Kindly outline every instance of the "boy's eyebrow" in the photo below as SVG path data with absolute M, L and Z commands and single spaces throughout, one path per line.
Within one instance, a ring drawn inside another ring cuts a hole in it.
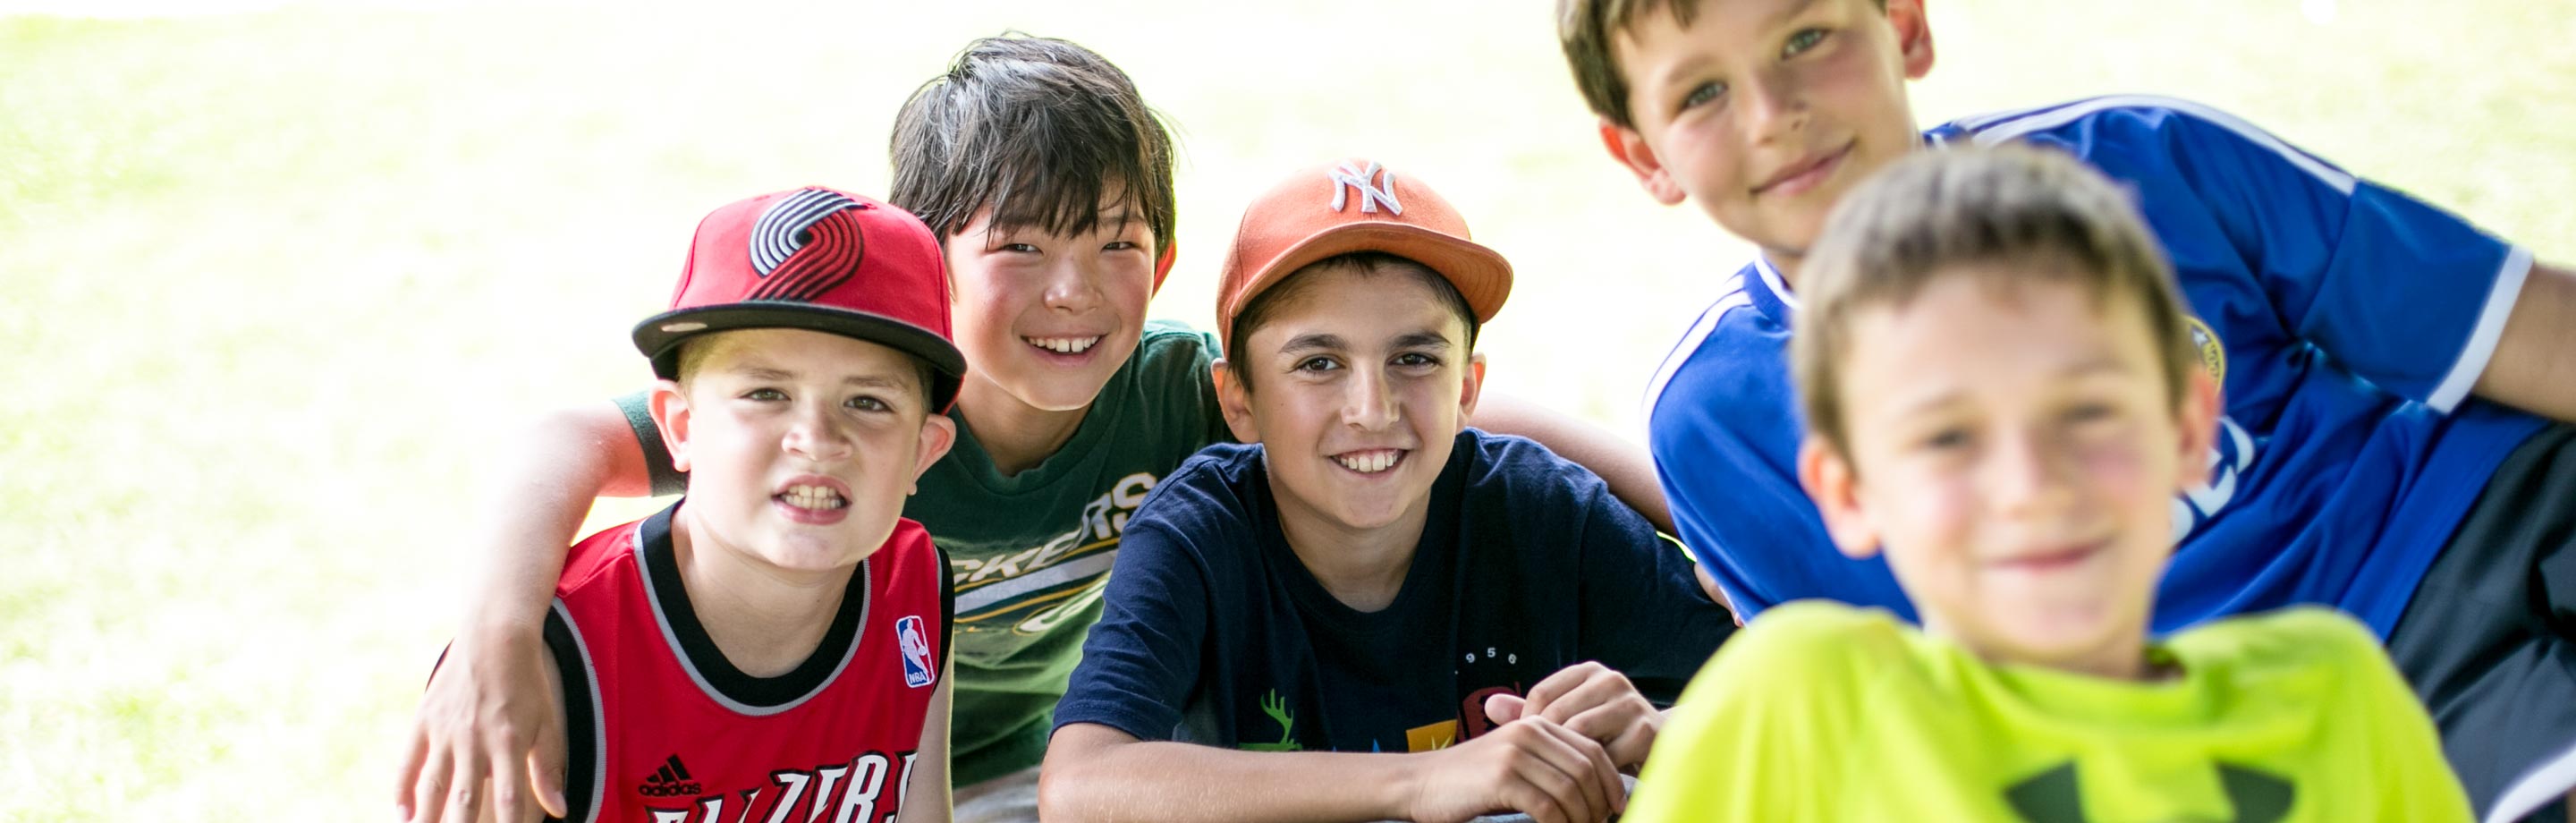
M 1804 14 L 1824 0 L 1799 0 L 1793 3 L 1774 10 L 1760 21 L 1758 30 L 1766 33 Z M 1667 65 L 1664 76 L 1658 78 L 1661 85 L 1668 86 L 1678 85 L 1704 69 L 1708 61 L 1694 58 L 1678 61 Z
M 1392 340 L 1393 346 L 1399 348 L 1449 348 L 1453 342 L 1445 335 L 1435 331 L 1423 330 L 1400 335 Z
M 2073 362 L 2056 370 L 2055 376 L 2062 379 L 2082 378 L 2102 374 L 2126 374 L 2132 371 L 2128 364 L 2111 355 L 2104 353 Z M 1894 412 L 1899 418 L 1921 414 L 1956 401 L 1962 393 L 1954 388 L 1900 401 Z
M 1291 338 L 1280 346 L 1279 352 L 1283 354 L 1301 353 L 1309 351 L 1326 351 L 1347 349 L 1347 344 L 1340 336 L 1327 333 L 1310 333 Z
M 729 370 L 733 374 L 760 381 L 793 381 L 799 376 L 794 372 L 771 366 L 745 364 Z M 901 377 L 878 374 L 860 374 L 843 377 L 842 385 L 894 389 L 909 387 L 911 383 Z

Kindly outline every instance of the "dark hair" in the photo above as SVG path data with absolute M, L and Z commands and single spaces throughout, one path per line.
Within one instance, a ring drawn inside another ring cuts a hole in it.
M 890 202 L 919 216 L 942 242 L 965 230 L 978 211 L 989 206 L 994 228 L 1036 227 L 1055 234 L 1083 234 L 1098 225 L 1104 196 L 1117 193 L 1133 218 L 1144 222 L 1155 234 L 1157 260 L 1171 246 L 1176 215 L 1170 136 L 1158 114 L 1146 107 L 1129 77 L 1099 55 L 1072 42 L 1013 33 L 975 40 L 962 50 L 945 73 L 922 84 L 900 111 L 889 148 L 894 166 Z
M 1793 369 L 1808 426 L 1837 451 L 1849 454 L 1837 369 L 1848 356 L 1854 316 L 1869 308 L 1905 305 L 1935 281 L 1959 276 L 1984 277 L 2006 286 L 2030 282 L 2071 282 L 2085 289 L 2098 304 L 2124 296 L 2144 314 L 2171 398 L 2181 399 L 2190 370 L 2201 364 L 2168 263 L 2126 191 L 2092 169 L 2062 153 L 2025 146 L 1925 150 L 1884 169 L 1846 195 L 1833 211 L 1801 270 L 1804 306 L 1791 347 Z
M 1634 128 L 1627 81 L 1611 50 L 1613 33 L 1626 31 L 1642 17 L 1655 12 L 1668 13 L 1677 27 L 1688 28 L 1696 17 L 1699 0 L 1557 0 L 1557 27 L 1560 43 L 1578 90 L 1594 113 L 1623 128 Z M 1874 0 L 1883 10 L 1886 0 Z
M 1444 276 L 1412 259 L 1385 252 L 1365 251 L 1337 255 L 1303 266 L 1255 295 L 1236 315 L 1228 338 L 1223 344 L 1228 368 L 1247 390 L 1252 386 L 1244 355 L 1249 337 L 1282 310 L 1292 306 L 1318 282 L 1310 274 L 1345 268 L 1365 278 L 1388 272 L 1401 274 L 1425 285 L 1443 305 L 1464 323 L 1466 351 L 1473 351 L 1480 325 L 1464 295 Z

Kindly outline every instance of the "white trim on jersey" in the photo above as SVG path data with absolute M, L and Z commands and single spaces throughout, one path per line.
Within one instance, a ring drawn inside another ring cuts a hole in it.
M 2153 107 L 2174 110 L 2225 128 L 2251 142 L 2271 150 L 2293 165 L 2309 173 L 2343 194 L 2350 195 L 2357 185 L 2357 178 L 2285 143 L 2257 126 L 2219 110 L 2181 99 L 2150 95 L 2114 95 L 2094 98 L 2019 118 L 1970 127 L 1978 144 L 1991 145 L 2036 131 L 2057 127 L 2108 109 L 2138 107 Z
M 1766 286 L 1776 298 L 1782 302 L 1788 309 L 1794 312 L 1803 310 L 1802 303 L 1766 257 L 1757 256 L 1754 262 L 1757 270 Z
M 596 823 L 600 820 L 608 784 L 607 767 L 610 754 L 607 741 L 607 723 L 596 664 L 589 650 L 581 628 L 562 599 L 558 597 L 551 602 L 550 611 L 561 619 L 567 629 L 582 667 L 581 674 L 588 692 L 592 736 L 588 742 L 594 754 L 587 813 L 582 823 Z M 562 672 L 568 678 L 574 673 Z M 570 740 L 567 745 L 577 745 Z
M 1743 274 L 1739 271 L 1721 283 L 1721 294 L 1699 317 L 1685 335 L 1669 352 L 1657 369 L 1644 396 L 1644 406 L 1641 416 L 1651 429 L 1654 410 L 1664 389 L 1682 364 L 1693 355 L 1728 311 L 1751 306 L 1750 296 L 1744 292 Z
M 714 686 L 707 678 L 678 637 L 669 616 L 663 608 L 662 594 L 656 590 L 643 534 L 644 528 L 635 528 L 632 544 L 635 571 L 642 584 L 642 592 L 662 633 L 664 641 L 679 666 L 706 697 L 726 709 L 745 716 L 762 717 L 777 715 L 801 706 L 830 689 L 846 671 L 867 637 L 868 618 L 876 604 L 873 591 L 872 558 L 861 561 L 853 573 L 860 587 L 870 592 L 862 601 L 857 621 L 857 628 L 832 671 L 807 692 L 775 706 L 756 706 L 740 702 Z
M 2576 788 L 2576 745 L 2535 766 L 2514 781 L 2498 798 L 2484 819 L 2486 823 L 2507 823 L 2518 820 L 2551 801 L 2563 797 Z
M 2490 293 L 2466 345 L 2460 353 L 2453 366 L 2425 403 L 2437 411 L 2447 414 L 2464 400 L 2490 362 L 2512 309 L 2518 301 L 2523 285 L 2533 264 L 2533 254 L 2529 249 L 2517 246 L 2511 248 L 2493 282 Z

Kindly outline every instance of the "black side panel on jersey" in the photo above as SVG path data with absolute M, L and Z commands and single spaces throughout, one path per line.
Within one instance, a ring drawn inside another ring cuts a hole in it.
M 559 601 L 549 615 L 542 634 L 557 670 L 564 712 L 567 762 L 564 787 L 569 816 L 549 820 L 594 821 L 597 817 L 605 787 L 602 766 L 600 707 L 593 702 L 592 675 L 581 644 L 574 634 Z
M 939 585 L 942 607 L 943 640 L 935 662 L 934 673 L 941 678 L 949 677 L 947 663 L 955 637 L 955 585 L 948 551 L 933 541 L 933 545 L 938 557 L 938 564 L 935 571 Z

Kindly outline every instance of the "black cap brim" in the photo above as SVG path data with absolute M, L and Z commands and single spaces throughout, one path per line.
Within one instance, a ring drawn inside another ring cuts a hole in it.
M 911 324 L 878 315 L 804 303 L 779 302 L 770 304 L 740 303 L 673 310 L 647 319 L 636 326 L 631 334 L 636 347 L 651 360 L 655 374 L 663 379 L 677 379 L 679 344 L 687 338 L 718 331 L 765 328 L 787 328 L 824 332 L 889 346 L 931 364 L 933 374 L 929 400 L 932 411 L 943 414 L 953 402 L 967 367 L 962 354 L 952 343 L 933 332 Z

